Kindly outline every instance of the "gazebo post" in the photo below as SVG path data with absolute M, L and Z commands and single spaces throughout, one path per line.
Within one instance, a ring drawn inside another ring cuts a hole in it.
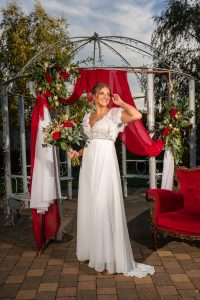
M 127 164 L 126 159 L 127 161 L 126 154 L 126 148 L 124 144 L 123 143 L 122 141 L 122 175 L 123 173 L 122 178 L 123 189 L 124 197 L 127 197 L 128 196 L 127 183 Z
M 147 75 L 147 113 L 148 111 L 147 118 L 148 130 L 150 131 L 154 129 L 155 121 L 155 114 L 154 107 L 155 109 L 154 102 L 154 74 L 150 72 L 148 72 Z M 149 178 L 150 188 L 155 188 L 157 187 L 156 176 L 156 161 L 155 157 L 149 157 Z M 151 69 L 148 71 L 152 71 Z
M 72 177 L 72 169 L 71 160 L 67 155 L 67 174 L 68 178 L 73 178 Z M 68 198 L 71 199 L 72 199 L 73 195 L 72 194 L 72 180 L 70 179 L 68 182 Z M 68 106 L 66 106 L 66 112 L 68 116 L 70 113 L 70 107 Z
M 59 151 L 58 147 L 54 146 L 53 149 L 53 156 L 55 176 L 56 191 L 57 195 L 58 207 L 59 212 L 60 220 L 62 220 L 62 202 L 61 189 L 60 185 L 59 162 Z M 62 232 L 61 223 L 57 234 L 57 240 L 61 241 L 63 237 L 62 236 Z
M 27 171 L 27 167 L 26 148 L 26 137 L 25 130 L 24 111 L 24 98 L 23 96 L 19 96 L 19 106 L 18 104 L 19 109 L 19 113 L 20 131 L 20 142 L 21 148 L 22 162 L 21 160 L 22 168 L 22 176 L 23 192 L 26 196 L 27 194 L 27 199 L 29 198 L 28 193 L 29 195 L 28 184 Z M 29 205 L 28 200 L 25 200 L 25 208 L 28 208 Z
M 195 120 L 195 80 L 192 78 L 190 78 L 189 81 L 189 104 L 190 110 L 192 110 L 194 114 L 193 115 L 191 119 L 192 126 L 190 138 L 190 167 L 195 167 L 196 165 L 196 130 L 195 125 L 196 127 Z
M 9 121 L 9 116 L 8 101 L 7 84 L 3 84 L 2 87 L 2 111 L 3 131 L 3 141 L 4 157 L 5 177 L 5 192 L 6 210 L 8 217 L 10 214 L 9 206 L 8 204 L 8 200 L 12 193 L 11 171 L 11 165 L 10 146 L 10 140 Z

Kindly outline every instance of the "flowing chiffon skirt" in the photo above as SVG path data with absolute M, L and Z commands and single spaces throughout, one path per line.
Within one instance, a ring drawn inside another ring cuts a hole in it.
M 114 142 L 110 140 L 100 139 L 93 139 L 88 141 L 84 149 L 84 153 L 79 178 L 78 209 L 77 232 L 77 256 L 79 261 L 84 261 L 89 260 L 89 266 L 100 272 L 106 270 L 111 273 L 122 273 L 127 276 L 143 277 L 154 272 L 154 267 L 134 262 L 127 226 L 123 200 L 120 175 Z

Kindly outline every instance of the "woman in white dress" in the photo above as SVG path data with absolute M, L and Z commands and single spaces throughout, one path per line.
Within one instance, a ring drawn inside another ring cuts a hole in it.
M 95 106 L 95 111 L 84 116 L 82 127 L 83 132 L 87 139 L 85 147 L 78 152 L 73 150 L 68 153 L 69 157 L 75 157 L 82 156 L 82 161 L 79 178 L 78 206 L 77 229 L 77 256 L 79 261 L 89 261 L 89 267 L 95 268 L 96 271 L 110 273 L 122 273 L 127 276 L 143 277 L 154 272 L 154 267 L 134 262 L 133 256 L 127 228 L 122 192 L 119 168 L 114 144 L 119 132 L 122 132 L 127 123 L 141 119 L 142 115 L 136 108 L 126 103 L 116 94 L 112 95 L 108 86 L 103 83 L 97 83 L 93 88 L 92 93 Z M 110 100 L 119 107 L 110 109 Z

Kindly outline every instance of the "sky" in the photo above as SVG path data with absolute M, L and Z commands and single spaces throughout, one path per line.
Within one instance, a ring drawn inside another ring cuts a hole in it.
M 70 25 L 69 30 L 71 36 L 88 35 L 92 35 L 94 31 L 102 35 L 120 35 L 139 38 L 146 42 L 150 41 L 152 31 L 154 26 L 152 17 L 160 12 L 163 5 L 164 0 L 117 0 L 113 1 L 107 0 L 40 0 L 40 2 L 48 13 L 54 16 L 66 15 Z M 16 2 L 20 5 L 25 13 L 29 13 L 34 7 L 35 0 L 17 0 Z M 11 1 L 7 0 L 0 0 L 0 7 L 5 7 Z
M 112 35 L 129 37 L 135 39 L 140 40 L 146 43 L 150 43 L 152 33 L 155 27 L 153 16 L 160 14 L 165 0 L 81 0 L 40 0 L 41 4 L 50 15 L 58 17 L 59 16 L 64 16 L 67 18 L 69 25 L 68 29 L 70 37 L 81 36 L 92 36 L 96 31 L 101 36 L 107 35 Z M 131 53 L 124 48 L 117 51 L 119 51 L 128 61 L 132 58 L 131 65 L 140 66 L 148 64 L 150 60 L 143 56 Z M 34 0 L 15 0 L 21 7 L 23 11 L 27 14 L 33 10 L 35 2 Z M 102 49 L 104 58 L 111 64 L 116 59 L 108 49 Z M 93 48 L 89 49 L 83 50 L 82 56 L 92 55 Z M 0 0 L 0 8 L 5 7 L 11 2 L 8 0 Z
M 142 40 L 143 42 L 150 43 L 151 39 L 151 35 L 155 26 L 153 20 L 153 16 L 160 13 L 164 2 L 164 0 L 101 0 L 40 0 L 40 2 L 48 13 L 53 16 L 64 16 L 67 18 L 69 25 L 69 33 L 71 37 L 76 36 L 91 36 L 96 31 L 100 36 L 107 35 L 113 35 L 124 36 Z M 28 13 L 34 9 L 35 0 L 15 0 L 21 7 L 24 12 Z M 5 7 L 12 1 L 6 0 L 0 0 L 0 8 Z

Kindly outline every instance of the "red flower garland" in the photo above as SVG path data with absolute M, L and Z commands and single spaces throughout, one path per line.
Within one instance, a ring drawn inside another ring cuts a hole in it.
M 172 108 L 170 112 L 170 116 L 173 117 L 177 117 L 175 116 L 179 113 L 178 112 L 176 108 Z
M 169 127 L 165 127 L 162 132 L 162 136 L 164 137 L 170 132 L 171 128 Z
M 45 72 L 44 75 L 45 79 L 51 84 L 53 83 L 53 79 L 51 75 L 47 72 Z
M 51 97 L 51 95 L 50 91 L 46 90 L 48 91 L 46 91 L 42 94 L 47 97 Z
M 63 72 L 59 73 L 59 76 L 64 79 L 68 79 L 70 76 L 70 74 L 66 72 L 64 72 L 66 73 Z

